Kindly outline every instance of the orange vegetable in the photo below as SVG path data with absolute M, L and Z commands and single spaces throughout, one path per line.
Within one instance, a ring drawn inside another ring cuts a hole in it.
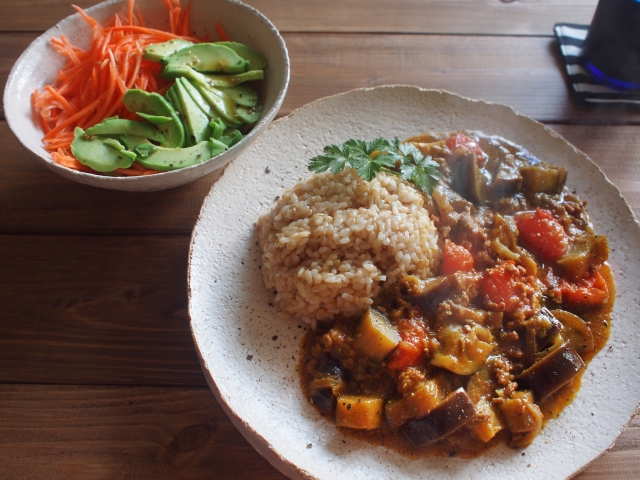
M 180 4 L 180 0 L 163 0 L 170 16 L 170 32 L 147 28 L 143 16 L 134 9 L 135 0 L 128 0 L 126 12 L 118 13 L 103 26 L 78 7 L 73 6 L 93 29 L 93 41 L 89 49 L 84 51 L 72 45 L 64 35 L 50 40 L 56 50 L 68 59 L 67 64 L 59 71 L 52 85 L 48 85 L 32 95 L 32 102 L 36 118 L 45 132 L 43 141 L 53 160 L 69 168 L 91 172 L 90 168 L 81 164 L 72 156 L 70 147 L 75 127 L 87 128 L 117 114 L 120 118 L 136 118 L 123 105 L 122 98 L 126 90 L 135 88 L 162 94 L 169 88 L 171 82 L 158 78 L 161 64 L 143 59 L 144 48 L 151 44 L 164 42 L 171 39 L 182 38 L 197 43 L 198 39 L 190 36 L 190 5 L 184 10 Z M 142 175 L 156 172 L 134 163 L 131 168 L 117 170 L 122 175 Z
M 515 215 L 516 224 L 519 231 L 519 240 L 522 245 L 536 255 L 541 261 L 552 262 L 559 260 L 568 250 L 569 246 L 569 239 L 562 226 L 553 216 L 549 211 L 538 208 L 534 211 L 528 211 L 520 212 Z
M 423 356 L 424 352 L 420 347 L 407 341 L 402 340 L 390 354 L 388 362 L 388 368 L 392 370 L 396 370 L 400 371 L 418 364 Z
M 444 244 L 443 255 L 441 270 L 441 275 L 448 275 L 457 272 L 468 272 L 473 270 L 474 264 L 473 254 L 463 246 L 458 245 L 447 239 L 446 239 Z
M 569 281 L 561 278 L 558 281 L 558 286 L 554 289 L 555 293 L 559 295 L 563 304 L 567 304 L 575 306 L 597 306 L 608 300 L 608 288 L 604 279 L 598 271 L 590 276 L 575 283 Z
M 522 277 L 514 261 L 505 261 L 497 266 L 486 270 L 483 277 L 481 285 L 482 292 L 489 301 L 499 309 L 508 313 L 513 312 L 518 306 L 520 301 L 517 284 Z
M 394 370 L 401 371 L 409 367 L 417 365 L 424 357 L 424 343 L 427 335 L 423 324 L 419 321 L 409 318 L 402 318 L 395 326 L 400 336 L 401 340 L 389 355 L 387 365 L 390 370 Z

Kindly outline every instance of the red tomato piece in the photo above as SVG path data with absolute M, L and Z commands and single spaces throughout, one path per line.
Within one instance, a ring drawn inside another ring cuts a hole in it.
M 422 349 L 412 343 L 402 340 L 389 355 L 388 364 L 388 368 L 392 370 L 403 370 L 409 367 L 417 365 L 420 361 L 424 353 Z
M 412 366 L 418 365 L 424 356 L 424 345 L 427 334 L 421 319 L 417 318 L 402 318 L 395 325 L 401 338 L 401 340 L 394 350 L 389 354 L 388 361 L 388 368 L 391 370 L 396 370 L 400 371 Z
M 513 261 L 506 261 L 493 268 L 487 269 L 484 273 L 481 285 L 481 290 L 484 296 L 493 304 L 500 308 L 500 310 L 510 313 L 517 308 L 521 301 L 518 294 L 517 284 L 521 278 L 521 274 Z
M 526 211 L 520 212 L 515 215 L 516 224 L 519 231 L 519 240 L 522 245 L 533 253 L 543 262 L 553 262 L 558 260 L 568 251 L 569 245 L 569 239 L 561 224 L 557 221 L 549 211 L 539 208 L 534 211 Z
M 444 244 L 442 264 L 441 267 L 441 275 L 448 275 L 457 272 L 468 272 L 474 269 L 474 260 L 473 256 L 469 250 L 462 246 L 454 243 L 448 239 L 446 239 Z
M 456 148 L 461 147 L 465 148 L 470 151 L 475 153 L 477 162 L 479 167 L 481 168 L 485 165 L 487 160 L 486 156 L 476 141 L 462 133 L 457 133 L 459 134 L 454 135 L 445 141 L 448 148 L 453 152 Z
M 575 283 L 569 281 L 561 278 L 558 282 L 558 286 L 555 290 L 560 293 L 562 303 L 577 306 L 597 306 L 607 301 L 609 296 L 608 289 L 606 282 L 599 272 L 595 272 L 594 274 Z

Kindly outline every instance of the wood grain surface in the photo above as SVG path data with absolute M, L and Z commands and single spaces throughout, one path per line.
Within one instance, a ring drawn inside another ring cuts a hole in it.
M 291 82 L 280 115 L 284 115 L 316 99 L 354 89 L 389 84 L 407 84 L 426 88 L 443 89 L 465 96 L 509 105 L 522 113 L 544 122 L 584 124 L 638 123 L 640 119 L 640 108 L 616 105 L 588 105 L 572 100 L 556 40 L 550 37 L 510 37 L 492 36 L 373 34 L 291 33 L 284 35 L 291 59 Z M 0 33 L 0 82 L 4 84 L 14 62 L 36 35 L 29 33 Z
M 196 355 L 189 327 L 186 275 L 189 238 L 204 197 L 223 171 L 182 187 L 166 191 L 142 194 L 95 189 L 63 179 L 37 163 L 12 135 L 0 109 L 0 396 L 0 479 L 101 479 L 158 478 L 275 480 L 286 478 L 264 460 L 232 426 L 206 385 Z M 597 0 L 308 0 L 248 0 L 282 31 L 291 56 L 291 85 L 280 116 L 316 99 L 356 88 L 398 83 L 449 90 L 462 95 L 506 104 L 547 124 L 590 156 L 620 189 L 636 214 L 640 213 L 640 107 L 587 106 L 571 96 L 552 29 L 555 22 L 589 23 Z M 0 85 L 4 85 L 13 63 L 35 37 L 73 11 L 68 0 L 1 0 L 0 5 Z M 640 417 L 635 417 L 610 450 L 575 478 L 624 480 L 637 478 L 640 467 Z M 76 4 L 87 8 L 96 0 L 78 0 Z
M 256 8 L 269 18 L 280 31 L 287 32 L 379 32 L 535 35 L 551 35 L 554 22 L 582 23 L 589 24 L 598 0 L 456 0 L 456 7 L 452 9 L 450 0 L 322 0 L 245 0 L 246 3 Z M 74 12 L 69 3 L 85 8 L 98 3 L 92 0 L 4 0 L 0 4 L 0 31 L 43 31 Z
M 8 414 L 0 417 L 0 478 L 7 479 L 162 479 L 245 479 L 280 480 L 285 478 L 255 451 L 230 423 L 223 411 L 206 387 L 151 387 L 0 385 L 0 412 Z M 640 442 L 640 421 L 636 418 L 617 440 L 611 451 L 593 462 L 586 471 L 575 478 L 582 480 L 636 480 L 640 461 L 629 453 L 637 449 Z

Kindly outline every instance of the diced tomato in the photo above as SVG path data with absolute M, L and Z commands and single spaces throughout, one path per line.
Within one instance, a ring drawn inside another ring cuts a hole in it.
M 608 288 L 604 279 L 598 271 L 591 275 L 591 276 L 574 283 L 562 278 L 558 279 L 558 285 L 554 290 L 561 300 L 562 304 L 567 304 L 575 306 L 596 306 L 608 301 Z
M 512 312 L 517 308 L 521 301 L 519 297 L 517 286 L 522 276 L 518 269 L 513 261 L 506 261 L 493 268 L 487 269 L 484 273 L 481 286 L 481 290 L 484 296 L 493 304 L 497 306 L 503 311 L 508 313 Z
M 448 275 L 457 272 L 468 272 L 474 269 L 474 261 L 473 256 L 469 250 L 462 246 L 454 243 L 447 238 L 444 243 L 443 256 L 441 270 L 441 275 Z
M 557 221 L 549 211 L 538 208 L 534 211 L 528 211 L 520 212 L 515 215 L 516 224 L 519 231 L 519 240 L 522 245 L 533 253 L 543 262 L 553 262 L 558 260 L 568 251 L 569 245 L 569 239 L 561 224 Z
M 417 365 L 420 361 L 424 353 L 422 349 L 412 343 L 402 340 L 390 354 L 388 360 L 388 368 L 392 370 L 403 370 L 409 367 Z
M 395 325 L 402 340 L 388 356 L 388 369 L 400 371 L 409 367 L 417 365 L 424 358 L 424 343 L 427 333 L 421 319 L 417 318 L 403 318 Z
M 479 167 L 481 168 L 485 165 L 487 160 L 486 156 L 476 141 L 467 136 L 462 133 L 457 133 L 459 134 L 454 135 L 445 141 L 448 148 L 453 152 L 456 148 L 461 147 L 468 149 L 470 151 L 475 153 L 477 162 Z

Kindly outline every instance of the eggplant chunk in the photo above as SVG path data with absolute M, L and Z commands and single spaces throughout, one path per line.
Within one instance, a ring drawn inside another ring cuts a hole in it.
M 561 336 L 573 346 L 578 353 L 582 354 L 590 352 L 594 350 L 594 340 L 593 335 L 586 322 L 576 315 L 566 311 L 558 309 L 552 311 L 554 316 L 562 325 Z
M 532 391 L 517 391 L 509 398 L 500 404 L 500 409 L 505 419 L 507 426 L 512 433 L 512 437 L 511 444 L 516 448 L 523 448 L 531 444 L 542 428 L 543 415 L 539 407 L 534 401 L 534 397 Z
M 475 415 L 475 409 L 473 403 L 462 387 L 445 397 L 439 405 L 426 416 L 408 421 L 399 429 L 414 446 L 418 447 L 432 443 L 448 435 L 461 427 L 471 420 Z
M 564 274 L 575 280 L 579 280 L 585 278 L 591 272 L 608 259 L 610 250 L 608 244 L 607 237 L 603 235 L 592 235 L 581 239 L 573 244 L 567 253 L 557 261 L 557 264 Z
M 409 297 L 409 301 L 415 306 L 424 314 L 434 314 L 439 304 L 451 294 L 453 289 L 453 276 L 441 276 L 429 279 L 421 283 L 419 291 Z
M 326 412 L 332 412 L 335 408 L 335 404 L 336 392 L 340 392 L 344 383 L 341 376 L 323 375 L 311 381 L 309 386 L 310 393 L 310 397 L 314 404 L 320 409 Z
M 377 361 L 381 361 L 397 346 L 400 341 L 400 336 L 384 315 L 373 308 L 369 308 L 362 317 L 356 333 L 355 342 L 355 347 L 369 357 Z
M 416 412 L 414 407 L 407 400 L 403 399 L 393 399 L 388 401 L 385 405 L 385 421 L 386 425 L 389 430 L 394 430 L 396 429 L 408 421 L 416 417 Z
M 496 199 L 515 195 L 520 190 L 523 180 L 518 169 L 506 162 L 500 164 L 490 188 L 491 196 Z
M 370 430 L 376 429 L 382 427 L 384 409 L 383 406 L 383 398 L 353 396 L 342 396 L 337 399 L 336 408 L 336 425 L 355 429 Z
M 567 178 L 567 169 L 551 165 L 541 164 L 536 164 L 520 168 L 520 174 L 523 178 L 521 189 L 524 193 L 529 194 L 541 193 L 554 194 L 560 193 L 563 189 Z
M 538 402 L 542 401 L 561 387 L 571 380 L 585 368 L 585 363 L 570 343 L 565 343 L 524 371 L 516 378 L 519 388 L 533 391 Z
M 482 204 L 486 199 L 487 179 L 478 165 L 475 154 L 471 151 L 461 156 L 455 163 L 452 174 L 451 181 L 453 189 L 465 198 L 475 204 Z
M 524 322 L 525 332 L 524 366 L 531 366 L 535 361 L 535 359 L 540 357 L 539 353 L 556 343 L 558 345 L 565 342 L 558 335 L 562 328 L 562 324 L 558 321 L 551 311 L 544 306 L 537 314 Z
M 467 392 L 475 406 L 476 412 L 476 416 L 472 422 L 470 422 L 469 427 L 482 441 L 487 442 L 491 440 L 498 432 L 505 428 L 504 420 L 501 413 L 492 401 L 495 395 L 496 386 L 491 378 L 491 369 L 485 364 L 481 369 L 471 376 L 467 386 Z

